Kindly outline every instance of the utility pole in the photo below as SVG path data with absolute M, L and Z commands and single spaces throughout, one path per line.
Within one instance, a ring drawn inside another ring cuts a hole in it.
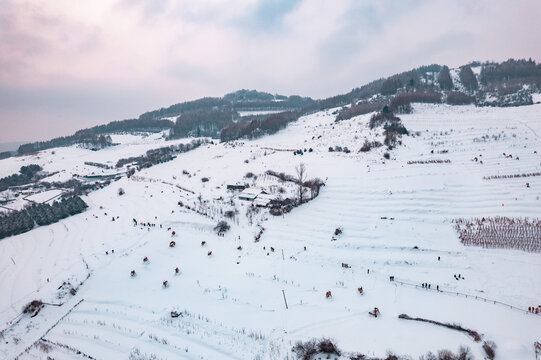
M 286 309 L 288 309 L 288 306 L 285 294 L 285 292 L 286 291 L 282 290 L 284 300 Z

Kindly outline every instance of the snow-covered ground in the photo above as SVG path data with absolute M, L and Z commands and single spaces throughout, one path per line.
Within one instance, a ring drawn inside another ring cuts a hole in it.
M 541 213 L 541 177 L 483 180 L 483 176 L 541 171 L 541 104 L 516 108 L 476 108 L 472 106 L 416 105 L 414 113 L 400 116 L 411 135 L 402 138 L 403 144 L 390 152 L 390 160 L 383 159 L 384 147 L 358 152 L 365 140 L 382 139 L 382 129 L 368 130 L 370 114 L 335 123 L 331 110 L 308 115 L 274 135 L 251 141 L 209 144 L 178 156 L 175 160 L 148 168 L 83 197 L 89 208 L 85 212 L 20 235 L 0 240 L 0 341 L 0 358 L 10 359 L 22 353 L 22 358 L 80 358 L 74 349 L 97 359 L 127 359 L 130 352 L 165 358 L 208 359 L 294 359 L 291 349 L 296 341 L 325 336 L 333 338 L 342 350 L 384 357 L 388 350 L 416 358 L 425 352 L 469 346 L 477 359 L 483 359 L 481 345 L 462 333 L 429 324 L 398 319 L 399 313 L 460 325 L 477 331 L 497 344 L 497 359 L 533 359 L 533 342 L 541 340 L 541 317 L 522 311 L 541 302 L 541 255 L 514 250 L 494 250 L 461 246 L 451 220 L 460 217 L 506 216 L 535 218 Z M 0 177 L 14 173 L 23 165 L 37 163 L 60 179 L 103 170 L 83 163 L 87 161 L 113 165 L 121 158 L 141 155 L 148 150 L 171 144 L 157 134 L 146 137 L 124 135 L 112 139 L 121 144 L 95 152 L 75 147 L 51 149 L 34 155 L 0 160 Z M 302 161 L 309 177 L 327 180 L 318 197 L 283 216 L 273 217 L 264 208 L 256 212 L 225 187 L 229 184 L 249 184 L 256 187 L 287 186 L 264 174 L 267 169 L 292 174 Z M 19 317 L 22 306 L 35 298 L 52 303 L 64 303 L 61 307 L 47 306 L 35 318 Z M 76 295 L 58 295 L 58 287 L 67 280 L 78 288 Z M 226 219 L 232 229 L 220 238 L 213 229 L 217 221 Z M 440 164 L 407 164 L 415 160 L 451 160 Z M 328 152 L 329 146 L 347 146 L 352 152 Z M 276 149 L 311 149 L 302 156 Z M 367 315 L 376 306 L 383 315 L 377 319 Z M 133 220 L 157 224 L 153 226 L 133 226 Z M 23 351 L 40 338 L 50 341 Z M 237 209 L 233 219 L 225 218 L 224 211 Z M 340 226 L 344 232 L 333 239 L 334 230 Z M 263 226 L 264 230 L 258 243 L 253 239 Z M 183 316 L 171 318 L 171 310 L 182 312 Z M 422 288 L 420 283 L 431 283 L 431 290 Z M 120 186 L 126 191 L 122 197 L 116 193 Z M 250 172 L 258 178 L 245 177 Z

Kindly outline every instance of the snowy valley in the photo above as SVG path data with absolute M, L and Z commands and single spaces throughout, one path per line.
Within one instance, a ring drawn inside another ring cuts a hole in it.
M 532 239 L 532 251 L 462 245 L 457 230 L 457 220 L 504 217 L 538 219 L 541 203 L 541 111 L 541 104 L 510 108 L 414 104 L 412 113 L 399 115 L 409 132 L 392 151 L 383 146 L 360 152 L 363 142 L 382 139 L 382 128 L 369 129 L 370 113 L 335 122 L 336 109 L 328 109 L 303 116 L 272 136 L 226 142 L 209 139 L 199 147 L 126 177 L 127 165 L 120 172 L 87 164 L 94 163 L 113 166 L 119 159 L 139 156 L 148 150 L 171 145 L 160 132 L 147 135 L 110 135 L 117 145 L 94 151 L 73 145 L 0 160 L 0 178 L 17 172 L 22 165 L 37 164 L 56 181 L 66 181 L 76 176 L 118 175 L 109 185 L 81 196 L 88 208 L 81 213 L 0 241 L 0 358 L 109 359 L 296 359 L 295 343 L 330 337 L 342 354 L 314 355 L 314 359 L 336 358 L 387 358 L 389 353 L 415 358 L 445 349 L 455 352 L 464 345 L 475 359 L 487 358 L 483 345 L 495 343 L 497 359 L 533 359 L 533 345 L 541 331 L 541 316 L 527 310 L 541 304 L 539 237 Z M 269 173 L 289 175 L 294 179 L 302 162 L 308 179 L 322 180 L 318 196 L 307 202 L 272 214 L 270 200 L 293 198 L 299 194 L 299 184 Z M 480 334 L 480 342 L 467 333 L 433 324 L 398 318 L 401 314 L 460 326 Z M 34 317 L 20 312 L 32 299 L 61 306 L 45 305 Z M 29 199 L 41 203 L 59 194 L 52 191 Z M 218 223 L 225 221 L 230 228 L 216 229 Z M 173 144 L 187 143 L 193 139 L 178 139 Z M 498 178 L 521 173 L 527 177 Z M 379 317 L 369 315 L 377 306 Z M 333 150 L 337 145 L 349 152 Z

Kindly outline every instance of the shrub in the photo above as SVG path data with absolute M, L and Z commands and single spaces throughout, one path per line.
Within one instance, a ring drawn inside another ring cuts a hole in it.
M 454 105 L 465 105 L 472 104 L 475 100 L 475 98 L 461 92 L 449 92 L 449 93 L 446 100 L 447 104 Z
M 44 303 L 40 300 L 33 300 L 25 305 L 22 310 L 23 314 L 34 314 L 31 316 L 35 316 L 44 307 Z
M 125 193 L 124 189 L 120 187 L 119 189 L 118 187 L 118 195 L 121 196 L 125 194 Z
M 341 352 L 336 346 L 330 339 L 322 339 L 318 341 L 314 339 L 304 342 L 298 341 L 292 349 L 292 351 L 296 353 L 298 359 L 303 360 L 311 360 L 313 356 L 318 353 L 329 354 L 340 356 Z
M 388 108 L 387 111 L 382 111 L 378 113 L 373 115 L 370 120 L 369 125 L 370 129 L 374 129 L 376 127 L 384 124 L 390 122 L 396 122 L 400 121 L 400 118 L 396 117 Z
M 298 359 L 305 360 L 311 360 L 313 355 L 317 353 L 316 341 L 317 340 L 313 339 L 305 342 L 299 341 L 295 344 L 295 345 L 292 350 L 296 354 Z
M 225 221 L 221 221 L 215 226 L 214 230 L 218 233 L 222 233 L 226 232 L 230 229 L 230 225 Z
M 365 140 L 365 142 L 361 148 L 360 149 L 361 152 L 367 152 L 371 150 L 371 148 L 375 148 L 383 146 L 381 145 L 383 144 L 378 141 L 368 142 L 368 140 Z
M 365 140 L 364 144 L 363 145 L 360 149 L 361 152 L 367 152 L 371 150 L 371 146 L 369 142 L 367 141 L 369 140 Z
M 483 344 L 483 349 L 489 360 L 493 360 L 495 357 L 495 352 L 496 346 L 494 342 L 490 341 L 485 341 Z
M 205 177 L 204 177 L 200 179 L 202 180 L 201 181 L 204 183 L 209 181 L 209 178 Z
M 336 346 L 330 339 L 322 339 L 318 344 L 318 348 L 319 352 L 327 354 L 333 354 L 339 356 L 341 355 L 341 352 Z
M 390 154 L 387 152 L 386 151 L 383 155 L 384 158 L 389 160 L 390 158 Z
M 247 172 L 245 176 L 245 178 L 250 178 L 254 177 L 254 174 L 251 172 Z

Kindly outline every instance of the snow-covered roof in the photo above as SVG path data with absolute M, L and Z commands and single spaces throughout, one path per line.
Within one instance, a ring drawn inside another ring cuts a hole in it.
M 239 199 L 246 200 L 253 200 L 257 198 L 260 193 L 261 195 L 262 191 L 261 190 L 252 188 L 248 188 L 244 190 L 238 195 Z
M 257 206 L 267 206 L 274 197 L 272 195 L 264 193 L 260 193 L 254 201 L 254 204 Z

